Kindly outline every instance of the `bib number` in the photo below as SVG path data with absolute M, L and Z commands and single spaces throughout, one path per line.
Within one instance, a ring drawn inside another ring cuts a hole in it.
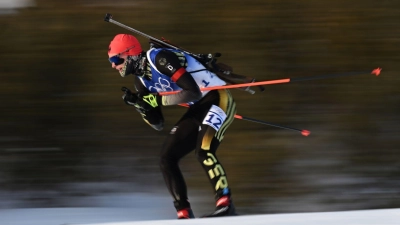
M 211 127 L 217 131 L 218 131 L 225 120 L 227 116 L 226 115 L 224 111 L 220 108 L 218 106 L 212 105 L 212 106 L 204 119 L 202 123 L 203 124 L 211 126 Z

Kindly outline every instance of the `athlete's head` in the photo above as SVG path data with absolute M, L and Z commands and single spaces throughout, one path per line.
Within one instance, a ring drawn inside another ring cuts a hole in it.
M 127 34 L 117 34 L 114 38 L 110 43 L 108 50 L 108 54 L 109 60 L 112 65 L 112 67 L 119 71 L 120 74 L 123 78 L 127 75 L 136 73 L 139 66 L 139 62 L 141 58 L 143 51 L 139 42 L 134 36 Z

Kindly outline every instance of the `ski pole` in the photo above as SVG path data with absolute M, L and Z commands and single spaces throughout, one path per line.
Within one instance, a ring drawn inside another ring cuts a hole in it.
M 259 120 L 246 117 L 239 115 L 235 115 L 235 118 L 248 121 L 257 123 L 261 124 L 275 127 L 285 129 L 299 132 L 304 136 L 306 136 L 310 135 L 311 132 L 307 130 L 303 130 L 295 128 L 293 128 L 285 126 L 274 124 L 267 122 Z
M 357 72 L 341 74 L 326 75 L 297 78 L 290 78 L 275 80 L 255 82 L 249 83 L 235 84 L 222 86 L 206 87 L 199 89 L 202 91 L 210 90 L 238 88 L 245 87 L 267 85 L 285 83 L 310 80 L 323 79 L 342 76 L 358 75 L 360 74 L 369 73 L 367 70 L 363 72 Z M 113 20 L 111 14 L 107 13 L 103 21 L 109 22 L 133 32 L 143 36 L 149 39 L 171 48 L 182 51 L 197 58 L 202 58 L 202 54 L 195 54 L 191 52 L 171 44 L 166 41 L 163 41 L 132 28 L 117 21 Z M 166 95 L 175 94 L 180 91 L 172 91 L 170 92 L 163 92 L 157 93 L 160 95 Z M 380 74 L 381 68 L 375 68 L 371 73 L 377 76 Z M 207 57 L 212 58 L 211 53 Z
M 278 79 L 276 80 L 262 81 L 250 83 L 235 84 L 231 85 L 217 86 L 200 88 L 201 91 L 214 90 L 223 89 L 227 89 L 243 87 L 257 86 L 264 85 L 268 85 L 286 83 L 304 81 L 330 78 L 344 76 L 358 75 L 365 74 L 369 73 L 377 76 L 379 75 L 382 68 L 377 68 L 370 72 L 366 71 L 362 72 L 355 72 L 339 74 L 321 75 L 307 77 L 295 78 Z M 170 91 L 166 92 L 159 92 L 158 95 L 169 95 L 178 93 L 180 91 Z
M 311 132 L 307 130 L 294 128 L 289 127 L 280 125 L 267 122 L 251 118 L 242 116 L 235 113 L 234 118 L 247 121 L 253 122 L 261 124 L 270 126 L 294 131 L 299 132 L 304 136 L 306 136 L 310 135 Z M 179 106 L 188 107 L 190 106 L 187 104 L 179 104 Z

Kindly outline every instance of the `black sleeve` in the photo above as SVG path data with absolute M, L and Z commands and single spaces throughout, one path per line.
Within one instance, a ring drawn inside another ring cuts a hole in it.
M 158 71 L 159 71 L 165 75 L 171 77 L 172 81 L 176 83 L 183 90 L 175 95 L 162 96 L 162 105 L 173 105 L 190 102 L 198 100 L 203 96 L 197 84 L 193 78 L 190 73 L 189 74 L 181 63 L 177 55 L 170 51 L 166 50 L 162 50 L 156 55 L 155 60 L 155 65 Z
M 142 93 L 147 93 L 149 92 L 145 86 L 144 86 L 142 82 L 138 76 L 134 76 L 134 86 L 137 92 Z
M 137 110 L 141 115 L 144 121 L 157 131 L 161 131 L 163 129 L 164 123 L 164 119 L 160 104 L 160 98 L 158 95 L 157 98 L 158 106 L 157 106 L 146 111 L 141 110 Z M 143 84 L 139 78 L 139 77 L 135 76 L 135 85 L 134 85 L 137 92 L 143 94 L 148 94 L 149 92 Z

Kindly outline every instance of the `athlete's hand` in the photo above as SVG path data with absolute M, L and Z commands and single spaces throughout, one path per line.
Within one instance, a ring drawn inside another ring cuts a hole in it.
M 122 86 L 121 90 L 125 93 L 122 97 L 124 101 L 127 105 L 135 106 L 140 112 L 147 111 L 158 106 L 156 96 L 152 95 L 154 94 L 149 94 L 145 95 L 140 93 L 133 93 L 127 88 Z
M 133 93 L 130 91 L 131 90 L 125 87 L 123 87 L 120 89 L 124 92 L 124 96 L 123 94 L 122 98 L 127 105 L 135 106 L 136 102 L 137 104 L 138 98 L 138 97 L 136 93 Z

